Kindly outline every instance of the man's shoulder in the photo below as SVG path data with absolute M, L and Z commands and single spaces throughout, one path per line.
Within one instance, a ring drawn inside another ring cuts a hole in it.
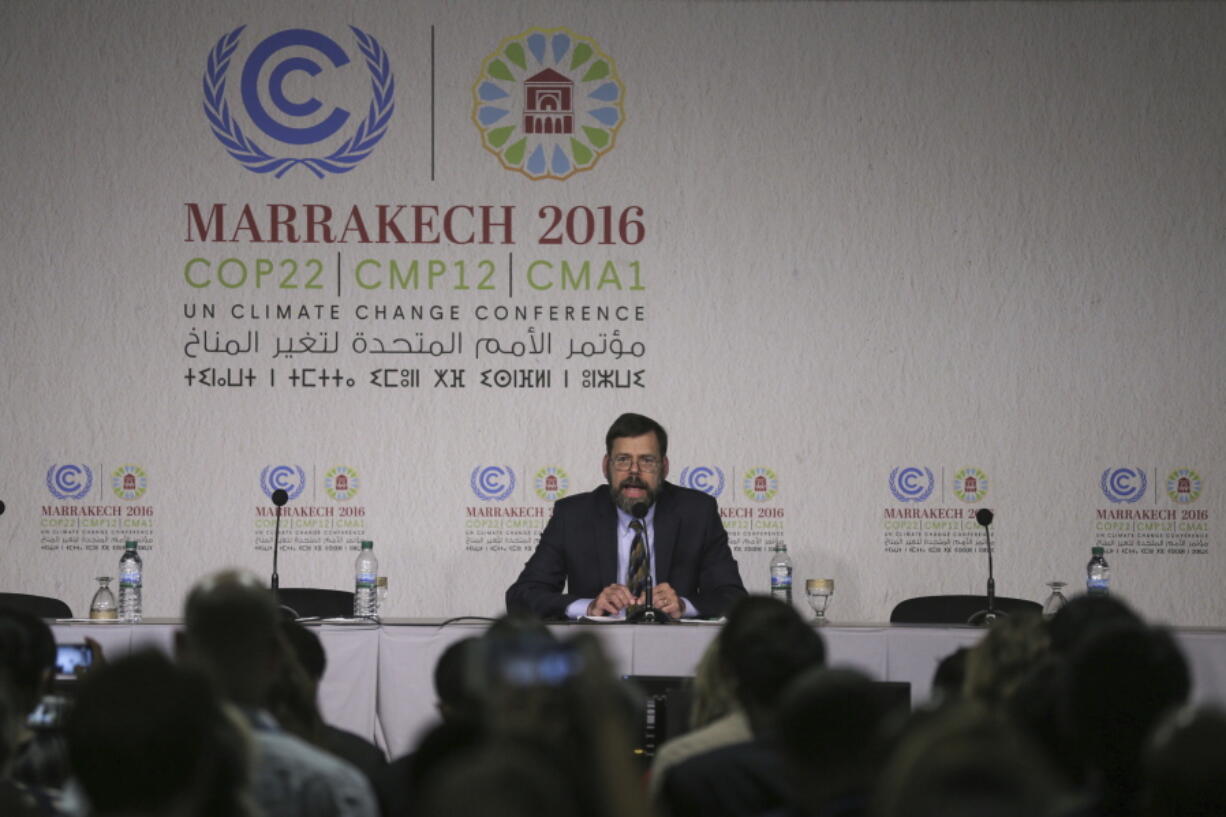
M 718 504 L 715 498 L 705 492 L 666 482 L 662 498 L 667 495 L 667 501 L 679 508 L 687 510 L 711 512 L 718 509 Z
M 554 513 L 578 511 L 586 512 L 603 504 L 611 504 L 608 485 L 600 485 L 590 491 L 569 495 L 556 500 L 554 504 Z
M 312 777 L 324 778 L 334 783 L 342 783 L 361 789 L 367 789 L 368 785 L 365 778 L 357 768 L 349 762 L 286 732 L 257 731 L 255 735 L 262 761 L 281 768 L 283 774 L 288 773 L 284 780 L 297 780 L 301 783 Z

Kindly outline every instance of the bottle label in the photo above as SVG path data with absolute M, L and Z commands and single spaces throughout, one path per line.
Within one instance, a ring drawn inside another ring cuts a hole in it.
M 120 587 L 140 587 L 142 582 L 140 573 L 129 573 L 127 574 L 121 575 L 119 583 Z
M 1107 580 L 1099 579 L 1087 579 L 1087 592 L 1093 594 L 1106 594 L 1109 590 L 1109 583 Z
M 790 573 L 781 575 L 771 574 L 771 585 L 772 589 L 792 588 L 792 577 Z
M 356 574 L 356 587 L 360 589 L 373 589 L 376 584 L 376 574 Z

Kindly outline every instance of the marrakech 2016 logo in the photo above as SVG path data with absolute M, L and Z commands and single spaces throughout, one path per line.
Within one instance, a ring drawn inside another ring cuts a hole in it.
M 148 480 L 147 473 L 138 465 L 127 464 L 119 467 L 111 474 L 111 486 L 114 493 L 118 498 L 129 501 L 135 500 L 144 495 L 148 486 Z
M 535 492 L 543 500 L 552 502 L 567 495 L 569 488 L 569 477 L 565 470 L 554 466 L 548 466 L 541 469 L 535 474 L 534 481 Z
M 325 492 L 334 500 L 343 502 L 353 498 L 358 492 L 360 485 L 360 479 L 355 469 L 344 465 L 337 465 L 326 472 L 324 482 Z
M 354 100 L 356 110 L 367 110 L 367 116 L 359 122 L 346 108 L 334 107 L 325 113 L 324 103 L 311 93 L 315 80 L 322 87 L 334 77 L 318 78 L 321 73 L 339 73 L 352 61 L 342 46 L 323 33 L 305 29 L 286 29 L 273 34 L 256 43 L 241 66 L 239 83 L 241 107 L 262 142 L 249 135 L 232 112 L 226 89 L 232 60 L 246 26 L 240 26 L 221 38 L 209 53 L 203 78 L 204 110 L 214 135 L 233 158 L 249 171 L 281 177 L 300 164 L 321 179 L 328 174 L 347 173 L 368 156 L 386 133 L 394 110 L 394 78 L 387 54 L 375 38 L 355 27 L 350 28 L 369 77 L 370 99 Z M 266 150 L 264 137 L 279 144 Z M 305 155 L 315 150 L 330 151 L 322 155 Z M 321 65 L 315 55 L 321 55 L 326 65 Z
M 1168 497 L 1174 502 L 1181 504 L 1190 504 L 1194 502 L 1200 497 L 1202 489 L 1202 481 L 1200 475 L 1193 469 L 1181 468 L 1172 472 L 1167 479 L 1167 489 Z
M 602 52 L 595 41 L 564 28 L 533 28 L 503 40 L 495 51 L 487 56 L 472 89 L 472 118 L 481 133 L 483 147 L 497 157 L 504 168 L 519 172 L 532 179 L 563 179 L 593 168 L 602 155 L 611 150 L 624 119 L 624 90 L 612 58 Z
M 982 470 L 972 467 L 959 469 L 954 475 L 953 482 L 953 493 L 958 499 L 968 503 L 978 502 L 985 496 L 988 490 L 988 477 Z
M 764 502 L 773 498 L 777 493 L 779 488 L 777 475 L 773 470 L 763 467 L 755 467 L 747 471 L 743 480 L 743 492 L 750 499 L 757 502 Z

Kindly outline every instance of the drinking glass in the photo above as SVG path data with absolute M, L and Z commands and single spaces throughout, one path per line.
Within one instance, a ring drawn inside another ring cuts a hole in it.
M 806 593 L 808 601 L 815 614 L 815 624 L 822 625 L 827 623 L 826 612 L 830 597 L 834 591 L 834 579 L 807 579 L 806 584 Z
M 1055 613 L 1067 603 L 1067 598 L 1060 592 L 1068 583 L 1061 581 L 1051 581 L 1046 584 L 1052 590 L 1045 602 L 1043 608 L 1043 616 L 1049 618 L 1055 615 Z
M 109 588 L 110 577 L 97 577 L 99 587 L 91 600 L 89 616 L 91 620 L 116 620 L 118 616 L 118 608 L 115 596 Z

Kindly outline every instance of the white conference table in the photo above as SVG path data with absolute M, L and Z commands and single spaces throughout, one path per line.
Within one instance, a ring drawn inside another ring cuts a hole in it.
M 424 730 L 436 722 L 433 670 L 440 654 L 453 642 L 482 633 L 488 623 L 466 620 L 445 624 L 439 620 L 388 620 L 380 624 L 329 622 L 309 624 L 321 639 L 329 661 L 320 689 L 320 706 L 326 721 L 374 740 L 393 757 L 406 753 Z M 857 667 L 878 680 L 910 682 L 914 705 L 928 700 L 932 675 L 939 660 L 959 647 L 972 645 L 984 634 L 982 629 L 954 626 L 866 624 L 823 626 L 828 665 Z M 550 627 L 562 639 L 583 631 L 599 637 L 616 671 L 623 675 L 690 676 L 707 644 L 718 634 L 718 626 L 707 624 L 656 626 L 612 624 L 557 624 Z M 110 659 L 147 646 L 170 652 L 179 621 L 156 620 L 134 625 L 116 623 L 56 622 L 52 627 L 59 643 L 80 642 L 87 636 L 96 640 Z M 1194 702 L 1226 705 L 1226 630 L 1181 628 L 1174 630 L 1191 666 Z

